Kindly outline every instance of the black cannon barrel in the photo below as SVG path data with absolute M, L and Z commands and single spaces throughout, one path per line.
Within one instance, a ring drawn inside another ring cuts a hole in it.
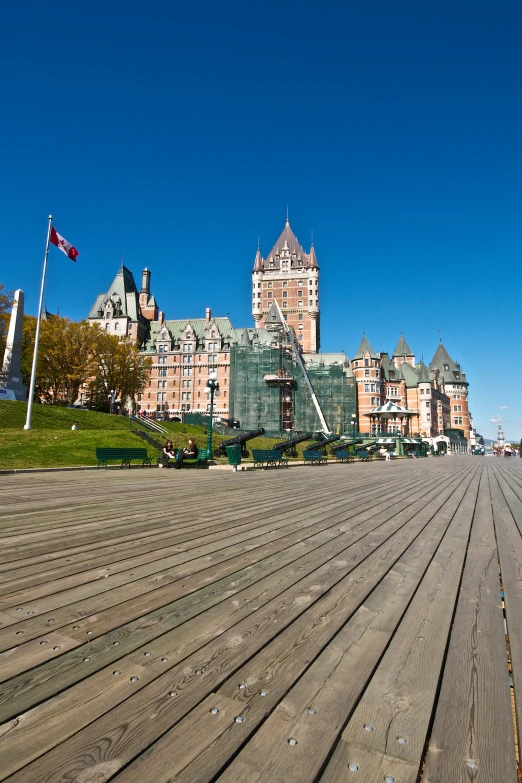
M 330 453 L 333 455 L 340 450 L 350 450 L 353 446 L 353 440 L 346 441 L 346 440 L 331 447 Z M 355 440 L 355 447 L 357 450 L 359 444 L 363 443 L 362 439 Z
M 250 431 L 224 441 L 215 449 L 215 456 L 225 455 L 227 446 L 238 445 L 242 445 L 242 456 L 247 458 L 248 453 L 244 446 L 247 441 L 256 437 L 262 436 L 265 432 L 264 427 L 254 431 Z
M 344 441 L 339 444 L 332 446 L 331 451 L 332 454 L 339 450 L 347 449 L 351 444 L 346 442 L 347 441 Z
M 281 443 L 276 443 L 272 448 L 281 451 L 289 451 L 291 456 L 295 457 L 297 453 L 294 447 L 299 443 L 301 443 L 305 440 L 310 440 L 310 433 L 308 432 L 304 435 L 299 435 L 296 437 L 289 440 L 285 440 Z
M 334 442 L 340 440 L 340 435 L 335 435 L 337 436 L 332 436 L 316 442 L 308 446 L 308 449 L 313 450 L 320 451 L 329 444 Z

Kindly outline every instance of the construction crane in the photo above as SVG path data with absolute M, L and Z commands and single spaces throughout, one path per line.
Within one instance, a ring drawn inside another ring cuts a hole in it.
M 271 308 L 275 307 L 279 316 L 279 323 L 275 322 L 271 324 L 267 321 L 264 326 L 269 330 L 283 330 L 291 345 L 294 358 L 301 371 L 307 386 L 320 421 L 322 431 L 327 436 L 331 433 L 324 415 L 308 375 L 293 331 L 288 325 L 276 300 L 275 299 Z

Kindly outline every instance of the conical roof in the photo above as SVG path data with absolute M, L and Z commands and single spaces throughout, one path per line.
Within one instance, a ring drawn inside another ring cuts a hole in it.
M 413 357 L 414 355 L 411 349 L 401 333 L 399 340 L 393 353 L 391 357 L 398 357 L 402 356 Z
M 419 383 L 424 383 L 432 381 L 429 374 L 429 370 L 422 360 L 417 366 L 418 379 Z
M 305 252 L 291 228 L 288 218 L 287 218 L 285 226 L 277 241 L 268 255 L 267 258 L 274 257 L 277 255 L 281 255 L 282 249 L 288 249 L 291 253 L 301 257 L 304 261 L 308 260 L 308 256 Z
M 242 345 L 251 346 L 251 341 L 248 332 L 247 328 L 244 328 L 241 336 L 240 343 L 238 344 Z
M 254 271 L 262 271 L 263 268 L 261 255 L 259 245 L 258 247 L 255 258 L 254 267 Z
M 368 340 L 365 334 L 364 334 L 358 349 L 352 359 L 362 359 L 365 353 L 369 353 L 370 358 L 378 359 L 379 358 L 373 349 Z
M 312 244 L 309 256 L 309 267 L 312 268 L 318 268 L 318 265 L 316 257 L 314 245 Z
M 460 383 L 467 383 L 465 373 L 461 371 L 461 367 L 451 357 L 445 348 L 441 341 L 429 366 L 431 370 L 438 370 L 441 377 L 443 377 L 446 382 L 452 382 L 456 381 Z

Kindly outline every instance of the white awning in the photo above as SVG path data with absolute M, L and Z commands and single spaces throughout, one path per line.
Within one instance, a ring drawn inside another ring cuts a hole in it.
M 389 438 L 381 438 L 377 440 L 377 444 L 395 444 L 395 439 Z

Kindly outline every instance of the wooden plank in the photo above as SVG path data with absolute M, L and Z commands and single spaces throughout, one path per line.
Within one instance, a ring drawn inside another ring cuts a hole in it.
M 338 768 L 337 753 L 343 758 L 350 757 L 367 780 L 375 780 L 393 757 L 405 766 L 400 779 L 412 783 L 417 780 L 440 675 L 464 560 L 477 496 L 479 477 L 476 473 L 460 506 L 388 648 L 348 723 L 325 772 L 325 780 L 332 780 L 332 768 Z
M 324 561 L 332 558 L 351 541 L 352 543 L 362 536 L 362 532 L 354 527 L 343 537 L 338 535 L 344 528 L 336 526 L 332 532 L 327 527 L 304 541 L 305 534 L 298 532 L 282 541 L 288 547 L 283 555 L 277 554 L 276 543 L 261 551 L 247 554 L 250 562 L 261 561 L 261 555 L 269 555 L 271 550 L 276 553 L 258 566 L 247 566 L 219 584 L 215 582 L 199 593 L 196 600 L 188 596 L 171 604 L 123 627 L 119 624 L 125 619 L 120 606 L 116 611 L 108 610 L 109 615 L 116 616 L 116 620 L 109 620 L 104 624 L 110 628 L 119 627 L 104 638 L 94 639 L 76 651 L 69 653 L 39 669 L 29 678 L 24 675 L 19 676 L 0 689 L 0 712 L 3 720 L 7 720 L 14 701 L 23 709 L 67 686 L 136 647 L 148 642 L 223 599 L 232 592 L 237 593 L 241 587 L 241 579 L 245 579 L 247 584 L 282 566 L 287 562 L 297 561 L 295 581 Z M 103 616 L 96 615 L 91 626 L 88 618 L 78 622 L 77 630 L 73 625 L 63 629 L 68 635 L 78 638 L 79 642 L 85 639 L 86 628 L 103 626 Z M 397 502 L 374 515 L 374 525 L 380 524 L 403 506 L 403 502 Z M 363 522 L 368 520 L 381 504 L 368 511 L 357 515 Z M 185 593 L 196 587 L 193 575 L 184 583 Z M 317 551 L 307 562 L 304 552 L 322 547 L 320 555 Z M 136 603 L 130 602 L 133 618 L 137 615 Z M 333 544 L 324 549 L 324 544 L 333 537 Z M 200 587 L 207 582 L 207 578 L 200 580 Z M 364 530 L 367 534 L 372 528 L 365 526 Z M 163 645 L 161 658 L 166 652 Z M 113 648 L 116 640 L 119 648 Z M 423 497 L 420 489 L 418 496 Z M 84 658 L 90 659 L 85 664 Z
M 516 763 L 502 603 L 500 596 L 498 561 L 487 472 L 483 470 L 465 566 L 435 720 L 428 747 L 423 779 L 432 783 L 465 783 L 471 779 L 478 781 L 501 781 L 505 783 L 517 783 Z
M 121 705 L 31 764 L 19 774 L 30 774 L 35 783 L 40 780 L 53 781 L 72 775 L 86 774 L 93 753 L 99 759 L 100 739 L 103 734 L 103 763 L 121 765 L 143 749 L 190 710 L 222 680 L 304 612 L 339 581 L 346 578 L 353 568 L 386 541 L 392 532 L 406 526 L 403 512 L 352 548 L 354 553 L 344 555 L 314 571 L 311 576 L 237 625 L 231 631 L 180 663 Z M 419 501 L 409 518 L 422 508 L 423 502 Z M 177 693 L 175 701 L 167 695 L 172 692 Z M 22 780 L 17 772 L 11 780 Z M 439 489 L 433 489 L 432 495 L 440 495 Z M 120 737 L 116 744 L 108 737 Z M 386 562 L 386 556 L 381 552 L 380 560 Z
M 152 577 L 143 580 L 129 589 L 125 586 L 109 592 L 106 598 L 88 598 L 73 605 L 67 606 L 56 611 L 52 610 L 41 615 L 26 619 L 20 628 L 23 632 L 25 639 L 36 638 L 43 632 L 47 632 L 49 621 L 57 628 L 77 621 L 80 626 L 86 626 L 79 621 L 87 616 L 92 615 L 96 618 L 96 626 L 100 626 L 100 614 L 108 606 L 119 605 L 122 612 L 128 607 L 132 613 L 137 606 L 143 615 L 167 602 L 163 596 L 168 595 L 171 601 L 172 583 L 175 579 L 168 576 L 162 580 L 168 583 L 164 588 L 157 584 Z M 12 647 L 18 627 L 14 630 L 8 629 L 0 632 L 0 649 Z M 353 517 L 353 524 L 372 517 L 381 506 L 375 505 L 371 509 Z M 151 597 L 140 603 L 141 597 L 153 593 Z M 7 624 L 11 625 L 16 616 L 13 611 L 11 619 Z M 26 613 L 35 610 L 30 607 L 23 607 Z M 74 635 L 70 629 L 63 631 L 69 635 Z M 381 504 L 386 509 L 386 500 Z M 343 528 L 338 529 L 343 533 Z M 123 604 L 119 603 L 124 598 Z
M 53 551 L 45 555 L 18 560 L 16 564 L 20 568 L 25 565 L 29 573 L 35 573 L 35 563 L 42 561 L 44 569 L 48 568 L 48 560 L 65 559 L 70 562 L 75 558 L 84 563 L 88 558 L 87 551 L 90 547 L 84 547 L 79 550 L 68 549 L 62 553 Z M 209 534 L 213 532 L 216 534 L 228 528 L 230 519 L 236 519 L 236 515 L 227 514 L 226 522 L 221 522 L 219 517 L 215 516 L 211 525 L 203 523 L 199 524 L 191 523 L 187 528 L 177 527 L 175 535 L 181 543 L 187 541 L 187 530 L 189 531 L 188 538 L 197 536 L 196 530 L 206 529 Z M 131 536 L 129 541 L 120 541 L 111 547 L 96 548 L 91 556 L 98 559 L 105 550 L 120 555 L 125 549 L 138 548 L 141 552 L 147 541 L 135 541 Z M 248 518 L 254 522 L 261 519 L 267 521 L 281 519 L 281 516 L 289 507 L 280 501 L 276 508 L 276 513 L 270 513 L 270 506 L 263 502 L 261 513 L 248 513 Z M 363 496 L 366 503 L 374 492 L 378 492 L 380 487 L 375 489 L 369 488 L 366 494 L 362 492 L 350 493 L 350 505 Z M 148 536 L 149 540 L 162 541 L 168 538 L 171 543 L 173 534 L 169 529 L 169 532 L 159 533 L 152 536 Z M 320 492 L 318 498 L 313 500 L 309 505 L 309 509 L 312 513 L 316 508 L 320 508 L 325 504 Z M 301 507 L 301 503 L 294 493 L 292 500 L 292 507 Z M 238 527 L 244 523 L 245 513 L 240 514 Z M 324 498 L 331 498 L 331 490 L 327 490 Z M 254 506 L 252 497 L 250 496 L 250 504 Z M 390 486 L 401 486 L 395 483 Z M 14 570 L 13 574 L 21 572 Z
M 499 560 L 504 597 L 507 633 L 509 638 L 509 647 L 512 666 L 512 675 L 514 686 L 517 731 L 520 742 L 522 727 L 522 558 L 522 539 L 513 515 L 520 512 L 520 502 L 503 479 L 494 464 L 488 469 L 495 530 L 498 548 Z
M 446 501 L 423 531 L 399 559 L 350 620 L 339 632 L 304 674 L 288 692 L 271 715 L 220 777 L 220 782 L 239 780 L 261 781 L 266 773 L 273 779 L 303 783 L 315 780 L 340 732 L 396 627 L 445 532 L 471 480 L 470 475 Z M 210 762 L 202 756 L 190 771 L 201 771 L 201 764 Z M 272 683 L 258 678 L 259 686 L 272 690 Z M 296 746 L 287 744 L 290 738 L 296 739 Z M 212 749 L 212 756 L 219 755 L 220 749 Z M 250 685 L 251 677 L 245 681 Z

